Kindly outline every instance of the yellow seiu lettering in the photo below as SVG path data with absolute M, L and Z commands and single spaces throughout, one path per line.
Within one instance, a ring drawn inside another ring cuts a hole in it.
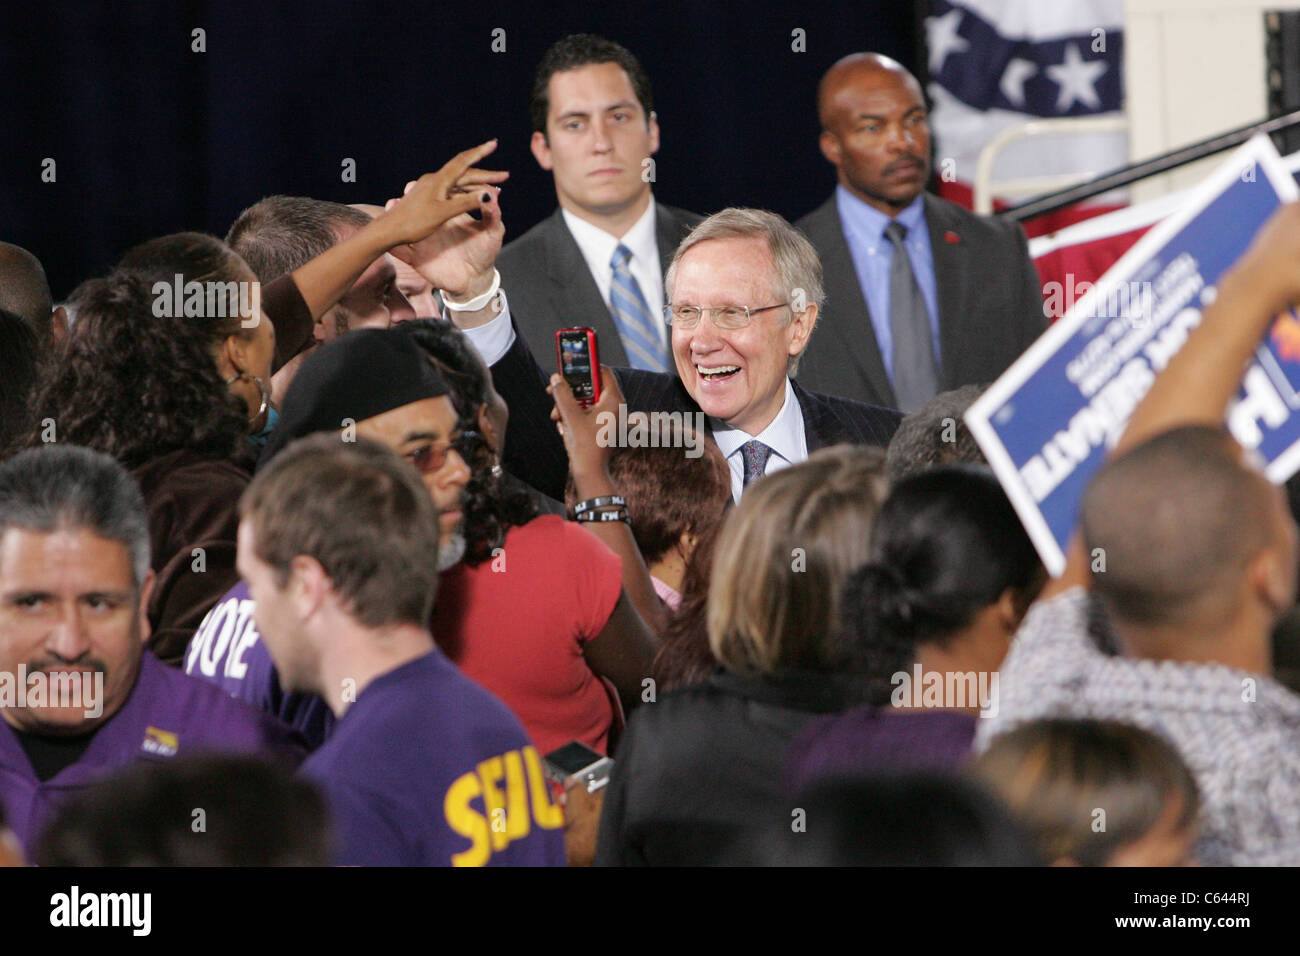
M 522 839 L 528 835 L 530 828 L 530 819 L 527 787 L 522 757 L 519 751 L 512 750 L 503 755 L 506 784 L 506 836 L 508 841 Z
M 533 819 L 541 829 L 556 829 L 562 827 L 564 823 L 563 809 L 552 801 L 549 786 L 542 768 L 538 753 L 533 746 L 526 746 L 523 752 L 532 799 Z
M 505 795 L 497 786 L 503 775 L 503 761 L 499 755 L 479 763 L 477 768 L 482 784 L 482 789 L 485 812 L 489 820 L 499 820 L 505 812 Z M 493 851 L 499 851 L 505 849 L 509 842 L 508 830 L 509 824 L 507 817 L 506 826 L 490 828 Z
M 487 819 L 470 806 L 470 801 L 482 794 L 478 776 L 471 771 L 459 777 L 448 789 L 444 803 L 444 815 L 449 827 L 456 833 L 470 840 L 472 845 L 464 851 L 451 855 L 452 866 L 483 866 L 491 856 L 490 831 Z

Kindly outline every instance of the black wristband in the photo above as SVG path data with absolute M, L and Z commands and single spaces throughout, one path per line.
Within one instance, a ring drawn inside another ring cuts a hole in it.
M 587 523 L 592 522 L 629 521 L 629 513 L 624 507 L 615 510 L 599 511 L 589 511 L 575 516 L 575 521 Z
M 619 494 L 597 497 L 577 502 L 573 508 L 573 512 L 576 517 L 594 509 L 611 506 L 626 507 L 626 499 Z

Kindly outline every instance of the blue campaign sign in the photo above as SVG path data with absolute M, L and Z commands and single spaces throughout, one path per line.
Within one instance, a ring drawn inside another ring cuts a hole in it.
M 969 409 L 965 419 L 1016 508 L 1050 573 L 1061 574 L 1083 491 L 1156 376 L 1197 325 L 1220 277 L 1244 252 L 1258 229 L 1282 203 L 1296 199 L 1300 190 L 1266 137 L 1256 137 L 1239 149 L 1190 195 L 1186 204 L 1143 237 Z M 1263 456 L 1271 479 L 1280 482 L 1300 467 L 1300 413 L 1300 370 L 1300 321 L 1293 315 L 1279 318 L 1243 379 L 1243 388 L 1227 419 L 1237 439 Z

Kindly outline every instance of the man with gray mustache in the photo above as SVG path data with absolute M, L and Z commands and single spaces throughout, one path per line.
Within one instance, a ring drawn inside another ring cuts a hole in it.
M 799 381 L 809 388 L 910 413 L 940 392 L 994 380 L 1046 327 L 1038 272 L 1028 256 L 1026 238 L 1017 224 L 975 214 L 923 191 L 931 173 L 931 146 L 926 103 L 919 83 L 900 63 L 876 53 L 857 53 L 839 60 L 823 76 L 818 90 L 821 152 L 837 170 L 837 189 L 822 206 L 795 223 L 815 245 L 825 271 L 826 301 L 819 334 L 809 344 Z
M 158 761 L 201 750 L 268 754 L 294 764 L 302 757 L 302 748 L 291 731 L 211 686 L 166 666 L 144 646 L 150 628 L 145 610 L 154 583 L 148 527 L 141 493 L 130 475 L 109 456 L 74 446 L 51 445 L 23 452 L 0 465 L 0 674 L 23 683 L 24 698 L 0 702 L 0 806 L 13 833 L 30 849 L 52 809 L 108 773 L 138 761 Z

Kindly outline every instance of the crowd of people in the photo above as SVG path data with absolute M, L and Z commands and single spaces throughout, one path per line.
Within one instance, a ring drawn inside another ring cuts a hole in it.
M 644 168 L 661 135 L 647 75 L 630 51 L 602 37 L 571 35 L 546 52 L 532 88 L 533 157 L 555 177 L 556 214 L 505 245 L 502 172 L 488 169 L 495 140 L 465 151 L 395 196 L 353 206 L 286 194 L 262 198 L 238 215 L 224 238 L 190 231 L 148 240 L 55 303 L 35 255 L 0 244 L 0 863 L 51 865 L 1143 865 L 1300 863 L 1300 703 L 1286 668 L 1297 596 L 1297 532 L 1288 501 L 1222 427 L 1243 366 L 1275 315 L 1300 298 L 1300 206 L 1284 207 L 1224 279 L 1202 321 L 1151 387 L 1085 495 L 1066 572 L 1052 580 L 961 415 L 1046 327 L 1037 278 L 1021 230 L 925 194 L 932 160 L 920 84 L 894 60 L 864 52 L 830 65 L 817 92 L 821 151 L 836 172 L 834 195 L 795 225 L 764 209 L 728 207 L 705 216 L 657 203 Z M 593 328 L 601 357 L 591 400 L 552 371 L 559 329 Z

